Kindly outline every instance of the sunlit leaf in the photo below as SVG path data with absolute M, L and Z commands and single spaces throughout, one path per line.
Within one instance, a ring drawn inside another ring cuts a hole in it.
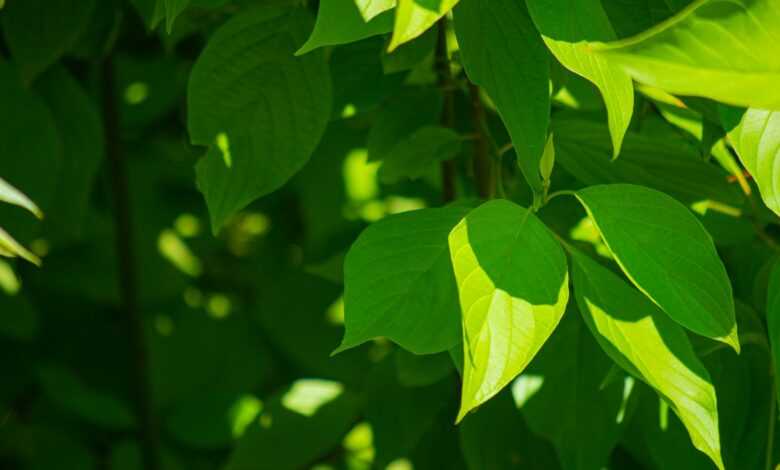
M 723 469 L 721 456 L 716 395 L 709 374 L 697 357 L 683 329 L 671 320 L 651 302 L 610 271 L 584 255 L 574 251 L 573 279 L 576 300 L 583 317 L 602 348 L 622 368 L 658 391 L 683 422 L 695 446 L 710 457 L 719 468 Z
M 324 46 L 335 45 L 353 42 L 372 36 L 386 33 L 392 30 L 393 17 L 391 12 L 387 12 L 376 17 L 367 22 L 361 16 L 354 0 L 331 0 L 320 3 L 317 19 L 311 35 L 304 45 L 295 53 L 299 55 L 305 54 L 312 50 Z
M 591 186 L 575 193 L 586 209 L 618 263 L 634 284 L 676 322 L 697 333 L 724 342 L 739 352 L 739 346 L 731 285 L 724 266 L 717 253 L 711 237 L 691 212 L 681 204 L 663 193 L 640 186 L 624 184 Z
M 365 22 L 368 22 L 380 14 L 395 7 L 396 5 L 396 0 L 353 0 L 357 6 Z
M 565 310 L 569 294 L 566 260 L 561 247 L 549 231 L 535 215 L 525 209 L 506 200 L 493 200 L 470 212 L 449 234 L 450 252 L 457 282 L 463 322 L 464 366 L 461 405 L 458 422 L 469 412 L 494 396 L 526 367 L 556 327 Z
M 392 51 L 404 43 L 412 40 L 422 34 L 436 23 L 439 19 L 450 11 L 458 2 L 458 0 L 440 0 L 433 2 L 421 0 L 397 0 L 397 7 L 395 13 L 395 22 L 392 37 L 389 46 L 387 50 Z
M 0 202 L 3 202 L 11 204 L 24 208 L 39 218 L 43 218 L 43 213 L 34 202 L 23 193 L 1 178 L 0 179 Z

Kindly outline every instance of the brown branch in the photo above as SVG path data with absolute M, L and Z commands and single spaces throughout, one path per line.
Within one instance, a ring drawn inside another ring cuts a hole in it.
M 441 118 L 441 125 L 448 128 L 453 128 L 455 123 L 455 116 L 454 85 L 449 62 L 446 39 L 446 23 L 447 19 L 445 15 L 438 21 L 437 28 L 438 35 L 435 56 L 435 61 L 434 65 L 438 80 L 438 84 L 444 95 L 444 100 Z M 456 172 L 455 163 L 451 160 L 441 162 L 442 188 L 442 196 L 445 203 L 453 201 L 456 196 L 456 189 L 455 184 Z
M 474 177 L 479 197 L 485 199 L 492 197 L 494 193 L 494 189 L 493 162 L 491 161 L 489 143 L 485 131 L 487 126 L 484 106 L 480 97 L 479 89 L 474 83 L 469 83 L 469 91 L 472 111 L 471 115 L 474 131 L 478 135 L 474 142 L 474 148 L 473 163 Z
M 132 213 L 129 201 L 129 191 L 127 175 L 120 136 L 113 57 L 109 55 L 102 63 L 102 106 L 104 126 L 106 158 L 109 170 L 114 202 L 113 214 L 114 218 L 115 246 L 118 263 L 118 273 L 120 304 L 120 312 L 126 325 L 133 358 L 132 368 L 136 409 L 140 426 L 139 433 L 144 469 L 151 470 L 158 470 L 159 443 L 156 420 L 153 409 L 146 348 L 144 319 L 139 309 L 136 264 L 136 260 L 134 251 Z

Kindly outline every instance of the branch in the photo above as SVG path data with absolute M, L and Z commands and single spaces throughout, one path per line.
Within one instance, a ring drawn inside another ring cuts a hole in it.
M 444 101 L 441 119 L 441 125 L 448 128 L 454 128 L 455 116 L 454 87 L 449 61 L 446 39 L 446 23 L 447 19 L 445 15 L 438 21 L 437 28 L 438 35 L 435 56 L 435 61 L 434 65 L 438 80 L 438 84 L 444 95 Z M 455 163 L 451 160 L 441 162 L 442 186 L 442 196 L 445 203 L 453 201 L 456 196 L 455 178 L 456 174 Z
M 479 88 L 473 83 L 468 84 L 472 110 L 471 116 L 474 130 L 477 136 L 474 142 L 474 149 L 473 162 L 474 176 L 478 194 L 480 198 L 487 199 L 493 196 L 494 190 L 493 161 L 492 163 L 489 153 L 489 143 L 485 131 L 487 125 L 485 115 L 485 109 L 480 97 Z

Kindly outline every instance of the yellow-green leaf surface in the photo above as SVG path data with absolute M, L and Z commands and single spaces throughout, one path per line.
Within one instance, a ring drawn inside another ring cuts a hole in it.
M 443 16 L 449 12 L 458 2 L 458 0 L 441 0 L 435 1 L 436 5 L 427 5 L 431 1 L 417 0 L 398 0 L 395 16 L 395 22 L 393 34 L 387 50 L 392 51 L 402 44 L 407 42 L 421 35 L 432 26 Z M 427 8 L 433 6 L 433 8 Z
M 337 352 L 354 347 L 376 337 L 386 337 L 408 350 L 418 354 L 429 354 L 447 350 L 460 340 L 460 325 L 455 280 L 449 260 L 447 238 L 452 229 L 469 210 L 465 207 L 449 207 L 437 209 L 426 209 L 390 216 L 371 225 L 362 233 L 347 253 L 344 271 L 345 281 L 344 306 L 345 336 Z
M 566 259 L 561 247 L 543 223 L 531 212 L 507 200 L 493 200 L 470 212 L 449 234 L 450 254 L 458 286 L 463 325 L 464 365 L 459 421 L 470 411 L 493 397 L 528 365 L 558 324 L 565 310 L 569 295 Z
M 354 42 L 373 36 L 386 33 L 392 30 L 393 19 L 392 12 L 387 12 L 365 22 L 353 0 L 329 0 L 320 3 L 315 26 L 308 40 L 295 54 L 301 55 L 319 47 L 343 44 Z
M 310 31 L 312 22 L 306 11 L 299 9 L 255 8 L 238 14 L 214 33 L 192 69 L 188 90 L 188 127 L 192 143 L 209 147 L 209 151 L 196 167 L 198 185 L 206 199 L 214 232 L 218 231 L 230 216 L 256 199 L 279 188 L 308 161 L 326 128 L 332 103 L 332 89 L 329 69 L 322 51 L 315 51 L 297 58 L 294 53 Z
M 716 393 L 708 372 L 696 355 L 684 330 L 671 320 L 652 303 L 612 272 L 586 256 L 576 252 L 572 254 L 573 260 L 573 280 L 577 304 L 586 323 L 606 353 L 619 365 L 628 372 L 652 387 L 665 399 L 684 424 L 695 447 L 707 454 L 719 468 L 723 469 L 721 454 Z
M 576 196 L 586 209 L 621 268 L 636 286 L 675 321 L 694 332 L 728 344 L 738 352 L 739 345 L 732 288 L 724 266 L 716 251 L 712 238 L 695 216 L 682 204 L 664 193 L 641 186 L 626 184 L 595 185 L 578 191 Z
M 353 0 L 355 4 L 358 8 L 365 22 L 369 22 L 378 15 L 395 7 L 396 5 L 396 0 Z
M 27 210 L 39 218 L 43 218 L 43 213 L 33 201 L 19 190 L 1 178 L 0 179 L 0 201 L 21 207 Z
M 633 111 L 634 96 L 632 80 L 628 74 L 592 51 L 592 42 L 616 40 L 616 35 L 599 0 L 584 0 L 573 2 L 566 0 L 526 0 L 532 18 L 548 47 L 562 65 L 593 83 L 600 91 L 607 108 L 609 126 L 615 158 L 620 152 L 623 137 L 629 125 Z
M 536 192 L 542 192 L 543 186 L 540 170 L 540 161 L 544 150 L 550 116 L 549 71 L 549 55 L 522 2 L 515 0 L 461 0 L 454 12 L 454 22 L 463 64 L 471 81 L 483 88 L 494 102 L 511 137 L 518 163 L 527 181 Z
M 9 257 L 13 258 L 18 256 L 34 264 L 38 265 L 42 264 L 39 258 L 20 244 L 0 226 L 0 256 Z
M 767 307 L 767 328 L 773 359 L 775 381 L 780 375 L 780 262 L 776 262 L 770 275 L 768 288 Z M 775 387 L 778 401 L 780 404 L 780 388 Z
M 757 109 L 738 110 L 724 107 L 721 111 L 722 121 L 728 133 L 729 140 L 745 167 L 750 173 L 758 186 L 763 200 L 771 210 L 780 216 L 780 171 L 778 167 L 780 163 L 780 112 L 775 112 Z
M 622 68 L 638 82 L 660 88 L 674 94 L 701 96 L 729 104 L 766 109 L 780 110 L 780 55 L 776 49 L 780 36 L 780 10 L 776 0 L 698 0 L 668 20 L 632 38 L 603 45 L 593 45 L 597 55 Z

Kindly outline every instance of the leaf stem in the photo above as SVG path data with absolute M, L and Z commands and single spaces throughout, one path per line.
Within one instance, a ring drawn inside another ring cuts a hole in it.
M 438 21 L 437 28 L 438 34 L 435 55 L 435 61 L 434 65 L 438 80 L 438 85 L 444 96 L 444 102 L 440 121 L 443 127 L 450 128 L 454 128 L 455 116 L 454 85 L 449 60 L 446 40 L 447 24 L 447 19 L 445 15 Z M 441 161 L 442 193 L 442 197 L 445 203 L 453 201 L 456 196 L 456 189 L 455 185 L 456 171 L 454 160 Z
M 132 213 L 129 198 L 129 187 L 119 128 L 119 118 L 117 105 L 113 55 L 109 54 L 102 63 L 102 104 L 105 138 L 105 149 L 114 201 L 114 223 L 115 247 L 118 260 L 118 271 L 120 303 L 119 308 L 129 336 L 133 362 L 132 367 L 135 401 L 140 424 L 139 439 L 142 451 L 143 467 L 148 470 L 158 470 L 159 442 L 155 416 L 153 408 L 145 336 L 144 320 L 138 305 L 138 296 L 136 258 L 134 250 Z

